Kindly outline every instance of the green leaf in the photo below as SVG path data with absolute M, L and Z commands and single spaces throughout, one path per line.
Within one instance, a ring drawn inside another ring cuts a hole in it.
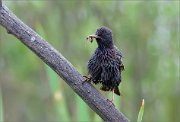
M 138 116 L 137 122 L 142 122 L 142 119 L 144 111 L 144 99 L 142 99 L 142 102 L 140 110 Z

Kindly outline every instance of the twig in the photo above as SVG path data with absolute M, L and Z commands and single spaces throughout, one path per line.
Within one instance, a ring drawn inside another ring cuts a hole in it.
M 129 122 L 129 121 L 122 113 L 117 111 L 117 109 L 100 94 L 91 84 L 87 83 L 82 84 L 83 80 L 84 80 L 82 76 L 73 66 L 70 62 L 69 62 L 56 50 L 47 42 L 35 32 L 14 15 L 8 8 L 3 5 L 0 9 L 0 24 L 11 34 L 15 36 L 26 46 L 30 49 L 40 58 L 58 74 L 75 92 L 87 103 L 89 107 L 101 117 L 104 121 L 108 121 L 115 122 L 117 121 L 122 122 Z

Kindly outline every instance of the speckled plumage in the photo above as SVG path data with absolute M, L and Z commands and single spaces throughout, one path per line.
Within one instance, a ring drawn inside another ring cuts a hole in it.
M 120 95 L 120 93 L 118 87 L 121 81 L 121 71 L 124 70 L 124 67 L 122 63 L 122 55 L 121 53 L 116 46 L 114 46 L 112 38 L 112 32 L 109 28 L 105 27 L 100 27 L 102 28 L 98 28 L 95 35 L 97 35 L 98 39 L 97 37 L 96 39 L 98 46 L 94 53 L 88 62 L 88 70 L 94 84 L 101 83 L 102 85 L 101 90 L 106 91 L 112 91 L 114 88 L 114 92 L 118 95 Z

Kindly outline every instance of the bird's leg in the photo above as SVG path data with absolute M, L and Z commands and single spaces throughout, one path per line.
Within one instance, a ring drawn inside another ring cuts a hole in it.
M 83 81 L 83 85 L 85 82 L 91 82 L 92 78 L 91 76 L 87 77 L 89 76 L 82 76 L 86 79 Z
M 111 101 L 114 105 L 114 87 L 112 90 L 112 99 Z
M 116 106 L 114 104 L 114 87 L 112 90 L 112 100 L 107 99 L 108 101 L 112 103 L 112 105 Z

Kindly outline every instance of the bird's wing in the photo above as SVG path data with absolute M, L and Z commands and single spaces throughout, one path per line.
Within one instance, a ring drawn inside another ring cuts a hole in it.
M 124 66 L 122 62 L 123 55 L 122 54 L 120 50 L 115 46 L 114 47 L 116 54 L 117 60 L 119 64 L 119 70 L 122 71 L 124 70 Z

